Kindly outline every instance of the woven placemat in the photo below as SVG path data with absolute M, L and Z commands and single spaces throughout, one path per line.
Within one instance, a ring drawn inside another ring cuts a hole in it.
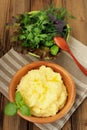
M 45 130 L 59 130 L 63 127 L 66 122 L 70 117 L 72 114 L 82 102 L 87 96 L 87 76 L 84 75 L 77 66 L 73 60 L 67 53 L 63 52 L 61 52 L 61 53 L 56 60 L 52 60 L 52 62 L 54 62 L 62 66 L 71 74 L 73 79 L 74 79 L 76 86 L 76 99 L 74 104 L 70 111 L 67 113 L 65 117 L 55 122 L 47 124 L 36 124 L 38 123 L 34 124 L 37 125 L 40 129 Z M 3 95 L 9 99 L 8 94 L 8 90 L 9 84 L 13 76 L 17 71 L 18 70 L 23 66 L 31 62 L 39 60 L 39 59 L 36 58 L 29 55 L 23 55 L 18 53 L 13 49 L 10 50 L 10 51 L 3 56 L 0 60 L 0 91 Z M 83 65 L 87 68 L 87 46 L 84 45 L 80 42 L 74 38 L 70 36 L 69 45 L 72 51 L 76 57 L 81 63 Z

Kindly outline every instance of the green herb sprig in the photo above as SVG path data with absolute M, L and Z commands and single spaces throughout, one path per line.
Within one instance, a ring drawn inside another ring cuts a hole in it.
M 15 103 L 13 102 L 8 103 L 5 107 L 4 112 L 6 115 L 11 116 L 15 115 L 17 113 L 18 109 L 21 113 L 22 114 L 26 116 L 30 116 L 31 114 L 30 109 L 25 103 L 19 91 L 17 93 L 16 91 L 15 99 Z
M 70 34 L 71 28 L 68 26 L 67 22 L 67 18 L 73 18 L 73 16 L 71 16 L 65 8 L 57 8 L 52 6 L 47 9 L 39 10 L 41 11 L 36 11 L 26 12 L 15 17 L 12 22 L 7 26 L 12 26 L 16 29 L 12 29 L 14 30 L 13 33 L 11 40 L 14 44 L 16 43 L 21 46 L 29 52 L 33 53 L 40 56 L 42 58 L 46 57 L 46 56 L 50 57 L 53 56 L 53 57 L 57 55 L 60 50 L 58 46 L 57 47 L 52 39 L 56 36 L 60 36 L 67 40 L 67 35 Z M 56 47 L 52 47 L 55 45 Z M 49 49 L 46 49 L 47 48 Z M 54 49 L 55 48 L 57 49 Z

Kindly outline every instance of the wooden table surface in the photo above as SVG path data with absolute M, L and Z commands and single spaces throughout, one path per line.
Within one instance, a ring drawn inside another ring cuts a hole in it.
M 41 9 L 46 6 L 47 6 L 52 3 L 57 7 L 60 5 L 61 6 L 66 7 L 69 12 L 77 18 L 74 20 L 70 20 L 69 23 L 72 28 L 72 35 L 84 44 L 87 45 L 87 0 L 79 0 L 78 2 L 75 0 L 0 0 L 0 37 L 1 41 L 0 46 L 0 57 L 6 53 L 11 47 L 10 43 L 9 42 L 9 33 L 10 32 L 6 31 L 6 24 L 11 18 L 13 16 L 17 14 L 21 13 L 25 11 L 37 10 Z M 4 112 L 3 114 L 5 103 L 6 105 L 8 101 L 0 92 L 0 130 L 41 130 L 32 123 L 28 122 L 24 120 L 18 116 L 10 117 L 4 115 Z M 74 113 L 69 120 L 62 129 L 63 130 L 87 130 L 87 99 L 84 100 L 84 101 Z

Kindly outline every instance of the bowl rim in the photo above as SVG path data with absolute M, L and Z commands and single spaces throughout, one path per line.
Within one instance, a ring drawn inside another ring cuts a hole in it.
M 47 117 L 42 117 L 26 116 L 22 115 L 19 111 L 19 109 L 17 113 L 20 117 L 21 117 L 28 121 L 35 123 L 39 123 L 41 124 L 46 123 L 50 123 L 60 119 L 66 115 L 69 111 L 73 105 L 75 101 L 76 95 L 76 89 L 74 81 L 72 78 L 71 74 L 64 68 L 61 66 L 55 63 L 48 61 L 50 62 L 46 61 L 34 61 L 36 62 L 32 62 L 27 64 L 17 71 L 13 77 L 10 83 L 8 92 L 9 98 L 10 101 L 13 102 L 14 102 L 14 99 L 12 95 L 12 88 L 16 79 L 16 76 L 17 78 L 19 74 L 27 68 L 28 69 L 25 74 L 24 75 L 28 72 L 28 70 L 33 69 L 36 67 L 40 67 L 41 65 L 45 65 L 49 67 L 53 67 L 54 65 L 54 68 L 58 69 L 56 70 L 61 70 L 63 72 L 64 70 L 64 72 L 69 79 L 71 83 L 71 88 L 72 94 L 69 100 L 68 104 L 64 105 L 64 107 L 59 111 L 61 112 L 57 112 L 59 113 L 53 116 Z M 35 65 L 33 68 L 32 65 Z M 29 68 L 30 66 L 30 69 Z M 16 87 L 15 88 L 16 90 Z

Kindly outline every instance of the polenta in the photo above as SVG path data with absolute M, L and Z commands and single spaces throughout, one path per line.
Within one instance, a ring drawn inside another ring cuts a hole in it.
M 29 107 L 31 111 L 31 114 L 38 117 L 46 117 L 55 115 L 60 109 L 64 106 L 67 99 L 67 92 L 66 88 L 64 84 L 61 76 L 60 73 L 55 72 L 49 67 L 47 67 L 43 65 L 38 69 L 34 69 L 30 71 L 24 76 L 22 78 L 20 82 L 17 87 L 17 91 L 20 91 L 21 95 L 22 95 L 23 99 L 25 102 Z

